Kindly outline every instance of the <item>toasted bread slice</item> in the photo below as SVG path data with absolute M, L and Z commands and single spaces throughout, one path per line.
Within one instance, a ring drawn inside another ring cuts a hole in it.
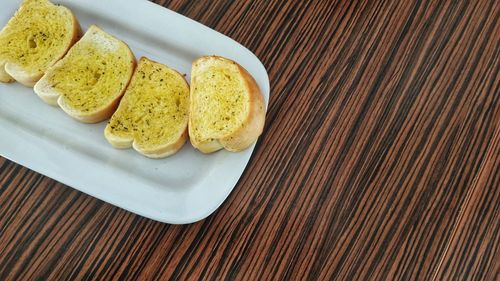
M 51 105 L 58 105 L 68 114 L 79 121 L 87 123 L 96 123 L 109 118 L 117 108 L 120 99 L 128 84 L 135 67 L 135 59 L 133 54 L 126 44 L 93 25 L 88 30 L 82 38 L 71 48 L 66 56 L 49 69 L 39 82 L 35 85 L 34 89 L 38 96 Z
M 57 6 L 46 0 L 25 0 L 16 13 L 9 21 L 0 33 L 0 82 L 12 82 L 16 80 L 24 85 L 32 87 L 42 76 L 46 70 L 64 56 L 68 50 L 78 39 L 80 32 L 80 27 L 76 18 L 69 9 L 62 6 Z
M 189 134 L 192 145 L 204 153 L 210 153 L 223 148 L 230 151 L 237 152 L 245 149 L 255 142 L 262 132 L 265 120 L 265 107 L 263 97 L 254 79 L 243 67 L 231 60 L 216 56 L 205 56 L 193 62 L 191 76 L 190 115 L 189 124 Z
M 162 158 L 174 154 L 185 144 L 188 135 L 187 130 L 189 114 L 189 87 L 183 76 L 176 71 L 161 64 L 142 57 L 117 110 L 110 120 L 104 132 L 106 138 L 115 148 L 127 148 L 132 147 L 141 154 L 151 158 Z

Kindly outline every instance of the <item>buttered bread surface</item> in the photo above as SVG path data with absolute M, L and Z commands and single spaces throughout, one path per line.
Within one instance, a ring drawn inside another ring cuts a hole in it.
M 0 33 L 0 82 L 10 82 L 17 80 L 27 86 L 33 86 L 36 81 L 45 73 L 47 69 L 60 59 L 74 43 L 78 38 L 80 30 L 78 22 L 70 10 L 62 6 L 57 6 L 46 0 L 25 0 L 22 4 L 19 9 Z
M 110 117 L 114 111 L 128 83 L 133 72 L 135 61 L 134 56 L 126 44 L 95 26 L 91 26 L 82 38 L 70 50 L 66 56 L 53 67 L 48 72 L 35 86 L 35 90 L 40 97 L 50 104 L 57 104 L 72 117 L 84 122 L 96 122 L 104 120 Z
M 186 142 L 189 106 L 189 87 L 183 76 L 176 71 L 164 65 L 142 57 L 139 63 L 125 94 L 105 130 L 105 136 L 112 145 L 118 148 L 126 148 L 132 146 L 139 152 L 149 157 L 159 158 L 173 154 Z
M 191 103 L 189 133 L 191 142 L 194 147 L 205 153 L 210 153 L 223 148 L 235 152 L 246 149 L 257 140 L 263 129 L 265 116 L 264 100 L 259 88 L 255 81 L 247 71 L 234 61 L 218 56 L 205 56 L 193 62 L 191 77 Z

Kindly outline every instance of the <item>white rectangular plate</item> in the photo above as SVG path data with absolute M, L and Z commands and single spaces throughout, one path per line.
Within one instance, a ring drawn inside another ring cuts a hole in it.
M 102 134 L 106 122 L 91 125 L 79 123 L 66 115 L 58 108 L 47 105 L 38 98 L 32 89 L 16 84 L 0 84 L 0 155 L 90 195 L 135 213 L 158 221 L 176 224 L 191 223 L 205 218 L 217 209 L 227 197 L 242 174 L 251 156 L 254 146 L 238 154 L 220 151 L 211 155 L 204 155 L 194 149 L 188 142 L 178 154 L 159 160 L 148 159 L 131 150 L 116 150 L 109 145 Z M 267 104 L 269 97 L 269 82 L 266 70 L 254 54 L 233 40 L 201 24 L 146 0 L 54 0 L 70 9 L 75 13 L 84 31 L 91 24 L 95 24 L 129 44 L 137 58 L 145 56 L 166 64 L 186 74 L 189 82 L 191 62 L 199 56 L 216 54 L 230 58 L 238 62 L 253 75 L 260 87 Z M 0 25 L 4 26 L 20 5 L 21 0 L 2 0 L 0 12 Z

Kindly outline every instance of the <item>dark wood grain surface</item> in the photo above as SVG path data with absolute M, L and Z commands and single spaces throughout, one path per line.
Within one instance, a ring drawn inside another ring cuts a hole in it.
M 179 0 L 158 3 L 207 25 L 237 40 L 256 53 L 268 69 L 272 90 L 265 131 L 243 176 L 226 202 L 209 218 L 191 225 L 166 225 L 137 216 L 90 197 L 2 158 L 0 162 L 0 280 L 63 280 L 84 278 L 142 280 L 152 279 L 173 280 L 395 280 L 500 280 L 500 53 L 499 1 L 489 0 L 461 1 L 416 0 L 400 1 L 232 1 L 228 0 L 200 1 Z

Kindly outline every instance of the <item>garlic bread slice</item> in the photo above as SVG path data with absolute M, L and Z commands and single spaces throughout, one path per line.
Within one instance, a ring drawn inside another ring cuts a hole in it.
M 65 7 L 55 5 L 47 0 L 25 0 L 15 14 L 9 21 L 7 25 L 0 31 L 0 82 L 12 82 L 16 80 L 26 86 L 32 87 L 43 75 L 47 70 L 51 66 L 64 56 L 68 50 L 78 39 L 80 32 L 80 27 L 76 18 L 70 10 Z
M 119 106 L 106 127 L 104 133 L 107 140 L 116 148 L 133 148 L 140 153 L 151 158 L 162 158 L 176 153 L 185 143 L 187 139 L 187 131 L 189 112 L 189 87 L 184 77 L 176 71 L 164 65 L 145 58 L 141 58 L 129 85 Z
M 263 97 L 257 84 L 254 79 L 243 67 L 231 60 L 216 56 L 205 56 L 193 62 L 191 76 L 191 93 L 189 129 L 190 140 L 193 146 L 204 153 L 210 153 L 223 148 L 230 151 L 237 152 L 245 149 L 255 142 L 262 132 L 265 120 L 265 107 Z
M 109 118 L 114 112 L 129 82 L 135 67 L 135 58 L 128 46 L 123 42 L 93 25 L 88 30 L 80 40 L 71 48 L 66 56 L 47 71 L 40 81 L 35 85 L 34 89 L 38 96 L 51 105 L 58 105 L 70 116 L 82 122 L 89 123 L 96 123 Z

